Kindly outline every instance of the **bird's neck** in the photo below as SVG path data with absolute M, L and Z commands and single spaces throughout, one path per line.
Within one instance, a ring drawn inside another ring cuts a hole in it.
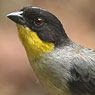
M 36 60 L 37 58 L 42 56 L 47 53 L 52 51 L 54 48 L 54 44 L 50 42 L 44 42 L 41 40 L 40 39 L 37 35 L 36 32 L 34 32 L 28 28 L 26 27 L 20 26 L 22 25 L 17 25 L 19 37 L 22 43 L 25 48 L 26 51 L 29 58 L 30 59 L 31 57 L 31 60 Z

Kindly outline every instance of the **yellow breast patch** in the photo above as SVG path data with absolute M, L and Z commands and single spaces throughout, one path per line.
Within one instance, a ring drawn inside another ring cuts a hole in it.
M 50 42 L 43 42 L 38 36 L 36 32 L 32 31 L 27 27 L 25 27 L 21 25 L 19 25 L 17 24 L 18 31 L 19 35 L 19 37 L 26 50 L 28 57 L 31 57 L 29 58 L 34 59 L 40 56 L 45 53 L 50 52 L 54 49 L 54 44 Z

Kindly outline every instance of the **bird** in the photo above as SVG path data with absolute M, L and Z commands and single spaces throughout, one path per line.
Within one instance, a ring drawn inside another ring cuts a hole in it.
M 43 87 L 47 90 L 49 95 L 95 95 L 95 50 L 93 49 L 86 48 L 72 41 L 66 33 L 63 27 L 63 26 L 59 20 L 56 16 L 45 9 L 37 7 L 31 6 L 25 6 L 25 7 L 18 11 L 14 12 L 8 14 L 7 17 L 16 23 L 17 27 L 18 33 L 20 40 L 24 47 L 31 66 L 36 75 Z

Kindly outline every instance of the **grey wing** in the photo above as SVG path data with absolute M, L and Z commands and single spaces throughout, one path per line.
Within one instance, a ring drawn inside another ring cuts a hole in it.
M 69 83 L 69 87 L 73 94 L 76 95 L 95 95 L 95 61 L 94 57 L 93 59 L 89 57 L 85 58 L 79 57 L 75 57 L 77 58 L 74 58 L 71 62 L 72 65 L 70 70 L 71 78 L 71 80 L 67 83 Z M 74 94 L 77 93 L 79 94 Z

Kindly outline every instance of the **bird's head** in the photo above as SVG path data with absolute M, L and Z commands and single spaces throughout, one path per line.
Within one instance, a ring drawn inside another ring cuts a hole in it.
M 26 7 L 25 7 L 19 11 L 18 12 L 14 12 L 7 15 L 10 19 L 17 23 L 17 25 L 19 36 L 26 50 L 28 55 L 32 53 L 33 55 L 38 56 L 40 54 L 49 52 L 53 51 L 55 47 L 59 46 L 64 43 L 67 38 L 68 38 L 65 32 L 61 23 L 57 18 L 57 17 L 52 14 L 49 12 L 41 8 L 29 6 L 28 6 Z

